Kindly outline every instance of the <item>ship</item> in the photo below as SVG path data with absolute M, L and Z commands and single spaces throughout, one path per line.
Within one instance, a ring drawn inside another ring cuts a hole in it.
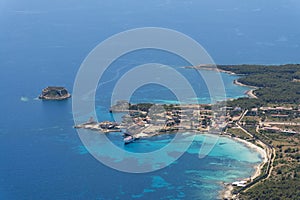
M 137 138 L 134 136 L 128 133 L 124 133 L 124 140 L 123 138 L 124 144 L 128 144 L 133 142 L 138 139 L 139 138 Z

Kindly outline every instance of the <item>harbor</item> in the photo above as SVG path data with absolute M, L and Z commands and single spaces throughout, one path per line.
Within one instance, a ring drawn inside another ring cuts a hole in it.
M 219 134 L 227 125 L 228 120 L 226 116 L 221 116 L 215 117 L 219 114 L 212 110 L 212 105 L 206 104 L 201 105 L 199 104 L 173 105 L 173 104 L 166 105 L 150 104 L 130 104 L 124 101 L 120 101 L 111 107 L 110 112 L 115 113 L 124 113 L 121 123 L 107 121 L 97 122 L 92 118 L 91 118 L 85 123 L 74 126 L 76 128 L 80 128 L 89 129 L 94 131 L 98 131 L 102 133 L 117 132 L 124 132 L 128 135 L 124 139 L 124 143 L 128 144 L 138 139 L 153 137 L 159 135 L 164 134 L 184 132 L 211 133 Z

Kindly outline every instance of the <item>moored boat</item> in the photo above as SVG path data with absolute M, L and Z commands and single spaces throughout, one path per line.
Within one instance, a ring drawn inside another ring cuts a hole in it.
M 127 135 L 129 136 L 124 137 L 123 142 L 124 140 L 124 144 L 128 144 L 134 141 L 135 140 L 137 139 L 133 136 L 131 135 Z

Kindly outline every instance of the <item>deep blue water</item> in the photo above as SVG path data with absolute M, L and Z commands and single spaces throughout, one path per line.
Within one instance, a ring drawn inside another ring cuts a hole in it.
M 110 169 L 99 162 L 89 154 L 83 146 L 73 126 L 71 99 L 59 102 L 44 102 L 35 99 L 43 88 L 49 85 L 64 85 L 71 91 L 75 77 L 81 63 L 87 55 L 97 44 L 113 34 L 132 28 L 151 26 L 170 28 L 183 32 L 202 44 L 216 63 L 224 64 L 251 63 L 299 63 L 299 4 L 298 0 L 260 1 L 217 0 L 193 1 L 143 1 L 133 0 L 103 1 L 93 0 L 86 2 L 78 0 L 56 0 L 50 1 L 26 0 L 22 1 L 10 0 L 0 0 L 0 77 L 1 83 L 0 102 L 0 199 L 157 199 L 215 199 L 222 188 L 221 181 L 230 182 L 240 178 L 248 177 L 253 171 L 252 167 L 260 161 L 259 155 L 240 144 L 225 138 L 221 139 L 209 156 L 199 160 L 197 155 L 203 138 L 197 138 L 188 151 L 173 164 L 161 170 L 145 174 L 129 174 Z M 155 61 L 178 68 L 185 65 L 185 61 L 164 54 L 141 51 L 139 55 L 131 55 L 114 63 L 96 95 L 96 107 L 99 120 L 104 120 L 112 118 L 108 112 L 109 92 L 114 83 L 115 71 L 120 70 L 121 74 L 135 65 Z M 162 103 L 175 101 L 172 95 L 166 88 L 145 86 L 132 97 L 132 102 L 145 101 Z M 149 150 L 160 148 L 169 142 L 173 136 L 166 135 L 155 139 L 139 141 L 127 147 L 129 151 L 138 151 L 144 147 Z M 228 98 L 243 96 L 245 89 L 231 84 L 238 77 L 222 74 Z M 204 103 L 209 101 L 205 86 L 197 79 L 190 79 L 198 90 L 198 100 Z M 122 148 L 119 135 L 111 134 L 107 136 Z M 94 151 L 101 151 L 98 146 Z M 192 72 L 184 71 L 187 75 Z

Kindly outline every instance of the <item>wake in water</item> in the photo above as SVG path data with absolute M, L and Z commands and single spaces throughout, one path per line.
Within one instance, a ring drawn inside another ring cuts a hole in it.
M 21 96 L 20 100 L 23 102 L 28 102 L 29 100 L 29 98 L 24 96 Z

